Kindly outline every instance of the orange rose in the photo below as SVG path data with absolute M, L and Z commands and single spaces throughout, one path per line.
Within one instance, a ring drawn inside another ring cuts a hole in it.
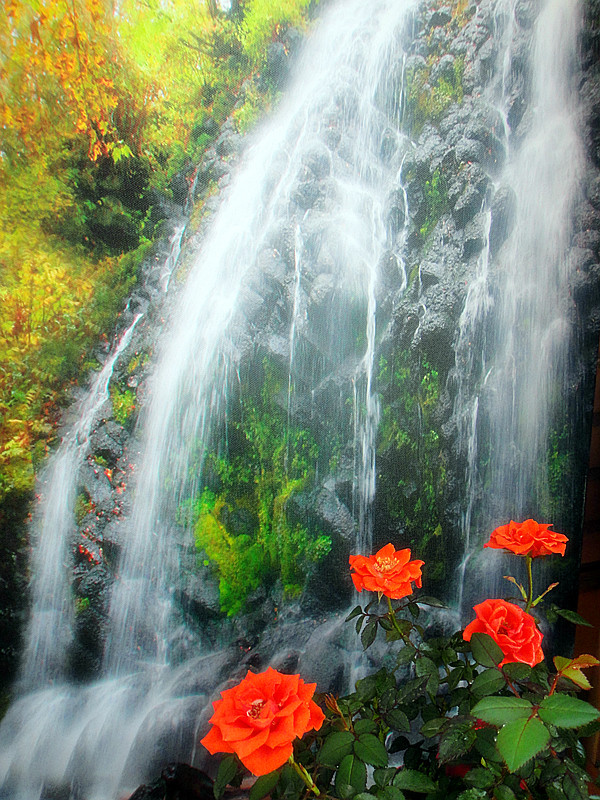
M 269 667 L 266 671 L 258 674 L 248 672 L 245 678 L 236 686 L 221 693 L 221 699 L 213 702 L 214 712 L 210 720 L 213 727 L 201 741 L 211 754 L 218 752 L 235 753 L 246 767 L 256 776 L 267 774 L 284 764 L 292 754 L 292 741 L 312 729 L 319 730 L 325 715 L 312 699 L 317 684 L 307 684 L 297 675 L 284 675 Z
M 473 607 L 477 618 L 466 627 L 463 633 L 463 637 L 466 641 L 470 641 L 472 634 L 477 632 L 486 633 L 495 641 L 505 655 L 500 665 L 512 662 L 521 662 L 534 666 L 542 661 L 544 657 L 541 647 L 541 643 L 543 636 L 539 630 L 533 617 L 518 606 L 500 599 L 489 599 Z
M 511 520 L 509 524 L 498 527 L 492 533 L 489 541 L 483 546 L 498 549 L 505 549 L 515 554 L 534 557 L 556 554 L 564 555 L 568 537 L 560 533 L 548 530 L 552 524 L 542 524 L 535 522 L 532 518 L 521 523 L 517 523 Z
M 387 544 L 373 556 L 351 555 L 349 559 L 350 567 L 354 572 L 351 576 L 356 589 L 360 592 L 364 589 L 382 594 L 392 599 L 399 599 L 409 595 L 413 592 L 412 582 L 420 589 L 422 580 L 421 567 L 425 562 L 418 560 L 410 561 L 411 549 L 396 550 L 392 544 Z

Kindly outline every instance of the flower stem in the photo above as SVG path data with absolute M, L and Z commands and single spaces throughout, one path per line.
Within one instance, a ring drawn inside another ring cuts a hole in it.
M 314 793 L 318 797 L 322 796 L 318 788 L 305 768 L 296 762 L 292 754 L 289 758 L 289 762 L 310 791 Z
M 394 627 L 402 639 L 406 643 L 407 641 L 407 637 L 405 633 L 401 629 L 398 623 L 391 601 L 390 597 L 386 596 L 389 612 L 389 617 Z
M 533 604 L 533 590 L 532 567 L 532 558 L 530 555 L 526 555 L 526 560 L 528 580 L 528 585 L 527 602 L 525 607 L 525 611 L 529 612 Z

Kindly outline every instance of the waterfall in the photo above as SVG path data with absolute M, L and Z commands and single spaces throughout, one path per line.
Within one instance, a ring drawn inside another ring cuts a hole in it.
M 561 407 L 558 399 L 568 389 L 573 304 L 569 289 L 571 277 L 568 254 L 571 241 L 573 209 L 580 198 L 584 156 L 578 129 L 578 101 L 573 82 L 581 20 L 579 3 L 550 0 L 542 4 L 533 29 L 527 65 L 513 66 L 516 49 L 515 2 L 495 3 L 496 24 L 504 28 L 496 66 L 496 78 L 489 101 L 502 116 L 508 154 L 503 170 L 494 177 L 495 193 L 503 192 L 514 208 L 506 241 L 490 255 L 490 228 L 477 277 L 468 290 L 456 347 L 458 390 L 455 411 L 459 417 L 460 440 L 466 463 L 466 497 L 463 514 L 464 565 L 475 549 L 478 554 L 466 575 L 478 575 L 488 597 L 504 588 L 490 583 L 490 573 L 503 574 L 497 560 L 481 557 L 481 545 L 493 528 L 510 520 L 550 514 L 547 454 L 553 427 L 566 423 L 554 416 Z M 531 92 L 529 117 L 522 121 L 518 137 L 512 133 L 507 109 L 521 71 L 530 70 Z M 462 579 L 458 590 L 462 598 Z
M 120 519 L 101 673 L 91 683 L 73 685 L 64 658 L 74 634 L 70 570 L 77 476 L 116 361 L 130 344 L 139 315 L 117 343 L 79 408 L 79 418 L 48 465 L 33 538 L 32 612 L 18 697 L 0 725 L 0 798 L 34 800 L 65 784 L 74 799 L 109 800 L 124 796 L 170 761 L 205 762 L 198 740 L 214 690 L 248 667 L 273 662 L 316 669 L 305 678 L 345 687 L 331 652 L 345 658 L 339 611 L 352 592 L 346 557 L 389 541 L 425 560 L 424 583 L 444 582 L 446 565 L 458 565 L 458 579 L 446 593 L 460 612 L 475 593 L 494 591 L 488 563 L 479 558 L 483 535 L 509 519 L 546 512 L 553 492 L 547 476 L 547 451 L 565 423 L 555 401 L 567 389 L 572 328 L 568 250 L 584 164 L 572 81 L 580 23 L 577 0 L 540 0 L 538 5 L 496 0 L 429 9 L 418 0 L 346 0 L 328 7 L 310 32 L 287 91 L 269 119 L 248 137 L 211 218 L 186 244 L 186 226 L 177 226 L 156 279 L 168 302 L 137 427 L 129 443 L 135 467 L 130 510 Z M 189 578 L 206 591 L 193 610 L 184 582 Z M 435 502 L 452 489 L 450 508 L 440 513 Z M 307 603 L 297 599 L 305 584 L 312 593 Z M 331 572 L 317 572 L 330 556 Z M 527 107 L 519 119 L 517 95 Z
M 43 686 L 63 676 L 73 621 L 73 605 L 70 591 L 72 563 L 70 556 L 71 537 L 74 533 L 75 524 L 73 512 L 77 487 L 77 474 L 88 449 L 88 438 L 102 406 L 108 397 L 108 387 L 115 364 L 130 342 L 135 328 L 141 318 L 138 314 L 116 343 L 101 370 L 94 378 L 77 411 L 79 419 L 65 437 L 58 451 L 51 459 L 40 480 L 42 497 L 36 511 L 33 534 L 34 554 L 32 561 L 32 614 L 27 631 L 22 671 L 22 685 L 27 689 Z
M 196 256 L 160 345 L 147 403 L 139 423 L 141 440 L 134 500 L 110 605 L 103 680 L 84 688 L 69 687 L 57 669 L 57 686 L 27 694 L 12 706 L 0 733 L 4 753 L 0 758 L 0 779 L 15 798 L 35 797 L 45 784 L 67 782 L 88 797 L 105 800 L 136 786 L 151 768 L 155 742 L 164 740 L 164 730 L 176 727 L 180 708 L 181 737 L 171 736 L 160 758 L 189 758 L 194 747 L 195 720 L 220 670 L 231 664 L 228 656 L 205 656 L 190 631 L 186 631 L 173 601 L 183 554 L 190 547 L 191 531 L 175 524 L 181 504 L 198 498 L 203 490 L 203 465 L 228 414 L 253 303 L 264 289 L 264 267 L 285 261 L 285 243 L 280 230 L 294 230 L 293 276 L 287 283 L 295 309 L 281 329 L 288 372 L 287 418 L 294 419 L 299 384 L 309 397 L 328 391 L 325 368 L 338 370 L 355 392 L 352 408 L 341 402 L 340 438 L 352 439 L 357 470 L 352 482 L 358 508 L 354 550 L 370 548 L 373 524 L 372 506 L 375 489 L 375 441 L 379 411 L 373 378 L 377 340 L 383 335 L 378 312 L 378 280 L 382 259 L 395 250 L 402 273 L 401 245 L 386 229 L 385 200 L 397 186 L 408 141 L 399 129 L 402 101 L 403 34 L 416 1 L 378 0 L 372 5 L 354 0 L 329 10 L 308 40 L 296 80 L 274 116 L 251 140 Z M 310 335 L 298 317 L 308 285 L 315 296 L 319 276 L 329 308 L 324 324 L 314 320 Z M 163 265 L 162 288 L 168 288 L 184 231 L 177 230 L 170 245 L 174 256 Z M 323 195 L 320 206 L 305 201 L 313 190 Z M 321 353 L 315 361 L 306 356 L 311 348 Z

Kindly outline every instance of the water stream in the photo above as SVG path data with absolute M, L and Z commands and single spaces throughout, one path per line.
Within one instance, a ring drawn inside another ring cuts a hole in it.
M 411 287 L 406 262 L 411 220 L 404 167 L 414 147 L 404 129 L 406 49 L 419 0 L 348 0 L 328 8 L 308 38 L 295 77 L 272 118 L 250 138 L 184 282 L 161 336 L 146 403 L 138 423 L 139 452 L 133 504 L 111 598 L 101 679 L 88 685 L 71 685 L 64 661 L 74 617 L 68 565 L 77 472 L 96 413 L 106 397 L 113 366 L 128 344 L 139 316 L 122 336 L 81 406 L 80 418 L 48 466 L 34 542 L 32 612 L 23 664 L 22 692 L 0 726 L 0 799 L 37 800 L 49 786 L 69 784 L 74 800 L 110 800 L 125 795 L 170 760 L 199 760 L 196 734 L 216 679 L 239 664 L 239 652 L 205 646 L 175 602 L 186 554 L 193 550 L 193 522 L 181 521 L 180 508 L 198 501 L 204 489 L 209 455 L 227 448 L 232 405 L 245 409 L 243 359 L 265 344 L 254 330 L 265 323 L 264 337 L 286 371 L 279 398 L 289 432 L 298 420 L 320 418 L 326 441 L 314 472 L 342 463 L 352 530 L 343 544 L 352 552 L 370 552 L 376 532 L 377 448 L 382 403 L 376 389 L 379 347 L 391 328 L 392 305 L 384 298 L 383 270 L 400 298 Z M 457 446 L 465 463 L 459 536 L 463 550 L 456 598 L 460 609 L 465 578 L 476 573 L 481 588 L 484 568 L 471 555 L 479 534 L 499 514 L 520 517 L 548 497 L 549 487 L 539 469 L 553 423 L 548 401 L 566 381 L 568 290 L 567 250 L 583 160 L 575 123 L 577 108 L 570 83 L 580 17 L 575 0 L 546 0 L 534 26 L 528 67 L 533 77 L 529 121 L 515 141 L 508 120 L 515 24 L 515 1 L 482 4 L 494 15 L 498 53 L 487 101 L 497 112 L 507 158 L 483 204 L 487 235 L 465 298 L 453 341 L 455 365 L 451 373 Z M 493 196 L 502 186 L 514 198 L 516 223 L 498 253 L 491 246 Z M 414 273 L 417 341 L 431 314 L 420 263 Z M 176 229 L 160 278 L 162 290 L 171 292 L 185 229 Z M 402 225 L 389 225 L 389 197 L 394 192 L 402 209 Z M 288 445 L 285 470 L 294 456 Z

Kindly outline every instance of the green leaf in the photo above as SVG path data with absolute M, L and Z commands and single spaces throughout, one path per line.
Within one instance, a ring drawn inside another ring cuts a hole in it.
M 496 781 L 497 777 L 492 770 L 481 767 L 477 767 L 470 770 L 465 777 L 465 782 L 477 788 L 485 789 L 491 787 Z
M 328 736 L 323 743 L 319 757 L 319 762 L 325 766 L 334 767 L 339 766 L 344 758 L 352 752 L 352 748 L 355 738 L 353 734 L 349 731 L 338 731 Z
M 365 733 L 374 733 L 377 729 L 376 724 L 370 719 L 359 719 L 353 723 L 354 730 L 357 735 Z
M 500 729 L 497 739 L 497 747 L 511 773 L 516 771 L 545 748 L 550 740 L 550 733 L 544 724 L 536 716 L 523 719 L 518 719 L 505 725 Z
M 397 708 L 391 710 L 385 714 L 385 721 L 391 729 L 398 731 L 410 731 L 410 723 L 405 713 Z
M 397 773 L 393 781 L 393 785 L 398 789 L 426 794 L 437 791 L 437 784 L 426 775 L 416 770 L 403 768 Z
M 492 638 L 488 634 L 482 633 L 474 633 L 471 638 L 470 642 L 473 656 L 480 665 L 491 668 L 500 664 L 504 657 L 504 653 Z
M 381 768 L 375 769 L 373 773 L 373 777 L 378 787 L 382 788 L 388 785 L 394 776 L 396 771 L 395 767 L 387 767 L 385 768 Z
M 472 788 L 462 792 L 457 796 L 456 800 L 487 800 L 488 796 L 487 792 L 483 790 L 475 788 Z
M 405 800 L 405 796 L 400 789 L 394 786 L 389 785 L 382 789 L 378 791 L 377 796 L 379 800 Z
M 532 670 L 530 666 L 526 664 L 518 662 L 511 662 L 506 664 L 502 667 L 502 671 L 512 680 L 517 681 L 523 681 L 530 678 Z
M 220 762 L 216 778 L 213 787 L 214 797 L 218 800 L 223 796 L 226 786 L 230 784 L 235 778 L 238 773 L 239 762 L 234 755 L 227 755 Z
M 473 728 L 471 720 L 454 723 L 441 734 L 438 752 L 439 762 L 444 763 L 455 760 L 469 751 L 475 742 L 476 738 L 476 733 Z
M 385 767 L 388 763 L 388 753 L 383 743 L 374 735 L 370 733 L 363 733 L 354 744 L 354 752 L 359 758 L 367 764 L 377 767 Z
M 345 620 L 346 622 L 351 620 L 356 617 L 360 614 L 362 613 L 362 609 L 360 605 L 358 605 L 354 607 L 354 608 L 346 618 Z
M 594 627 L 588 621 L 575 612 L 569 609 L 562 609 L 554 606 L 554 611 L 565 619 L 574 624 L 578 625 L 582 625 L 588 627 Z
M 368 792 L 360 792 L 354 796 L 354 800 L 377 800 L 376 796 Z
M 560 728 L 575 728 L 597 720 L 600 716 L 598 710 L 586 702 L 564 694 L 555 694 L 545 698 L 540 704 L 538 711 L 540 718 L 545 722 Z
M 345 786 L 351 786 L 354 790 L 356 794 L 365 791 L 367 775 L 366 766 L 359 758 L 352 754 L 349 754 L 344 757 L 336 774 L 335 781 L 336 790 L 343 792 Z
M 434 597 L 430 596 L 423 596 L 417 598 L 417 603 L 437 608 L 447 608 L 447 605 L 438 599 Z
M 374 621 L 370 621 L 363 630 L 361 634 L 361 641 L 364 650 L 368 649 L 373 643 L 376 637 L 377 631 L 377 623 Z
M 501 671 L 497 669 L 487 669 L 476 676 L 471 687 L 473 694 L 477 697 L 483 697 L 494 694 L 499 690 L 506 685 L 506 681 Z
M 417 651 L 415 647 L 411 645 L 405 645 L 400 651 L 397 657 L 397 665 L 400 666 L 409 662 L 413 659 Z
M 421 734 L 426 738 L 430 738 L 439 734 L 442 729 L 448 721 L 446 717 L 437 717 L 426 722 L 422 725 L 421 730 Z
M 502 758 L 499 753 L 496 746 L 496 740 L 497 732 L 495 728 L 489 727 L 477 729 L 476 734 L 475 749 L 481 754 L 487 762 L 502 762 Z
M 280 775 L 279 770 L 271 773 L 258 777 L 256 781 L 251 788 L 249 794 L 249 800 L 260 800 L 269 794 L 279 781 Z
M 494 789 L 494 794 L 495 800 L 515 800 L 516 796 L 512 790 L 505 784 L 498 784 Z
M 533 708 L 532 704 L 528 701 L 522 698 L 512 697 L 487 697 L 475 705 L 471 711 L 472 716 L 485 722 L 499 726 L 520 719 L 527 718 L 531 715 Z

